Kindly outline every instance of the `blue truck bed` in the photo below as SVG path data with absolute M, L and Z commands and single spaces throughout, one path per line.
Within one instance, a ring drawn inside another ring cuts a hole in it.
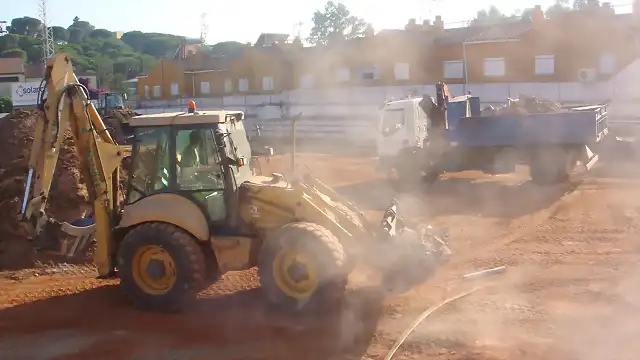
M 574 108 L 567 112 L 559 113 L 524 115 L 468 116 L 463 115 L 477 113 L 477 109 L 471 113 L 471 107 L 464 101 L 458 102 L 450 102 L 447 113 L 449 128 L 448 133 L 449 141 L 463 147 L 522 147 L 545 144 L 591 144 L 599 141 L 607 133 L 607 116 L 606 105 L 597 105 Z

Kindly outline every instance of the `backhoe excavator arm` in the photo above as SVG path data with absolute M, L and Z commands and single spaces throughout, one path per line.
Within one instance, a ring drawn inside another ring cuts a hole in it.
M 57 229 L 76 239 L 75 249 L 80 238 L 86 240 L 94 234 L 98 245 L 93 258 L 102 277 L 113 273 L 113 254 L 112 235 L 113 223 L 118 216 L 121 196 L 118 185 L 119 175 L 119 165 L 122 158 L 122 151 L 106 129 L 93 104 L 89 101 L 87 88 L 79 82 L 73 71 L 71 60 L 66 54 L 59 54 L 47 63 L 45 78 L 47 97 L 43 104 L 39 104 L 41 111 L 38 117 L 30 156 L 28 177 L 21 209 L 20 218 L 33 226 L 33 237 L 36 241 L 57 236 Z M 86 183 L 90 201 L 93 205 L 95 224 L 85 227 L 79 227 L 49 219 L 46 215 L 45 209 L 64 136 L 69 129 L 72 134 L 76 151 L 79 158 L 81 172 Z

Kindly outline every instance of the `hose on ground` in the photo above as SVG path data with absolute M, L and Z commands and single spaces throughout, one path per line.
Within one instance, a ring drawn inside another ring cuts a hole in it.
M 396 341 L 391 349 L 387 354 L 383 360 L 391 360 L 393 356 L 397 350 L 416 327 L 430 315 L 441 308 L 455 301 L 463 298 L 485 287 L 486 286 L 479 286 L 465 292 L 460 293 L 437 304 L 428 309 L 419 316 L 412 324 L 408 329 L 404 331 L 401 337 Z
M 403 332 L 401 337 L 396 341 L 383 360 L 391 360 L 396 351 L 404 342 L 407 338 L 415 329 L 419 324 L 436 311 L 453 302 L 468 296 L 477 291 L 490 286 L 490 284 L 485 284 L 474 287 L 470 290 L 460 293 L 445 300 L 429 308 L 416 318 L 409 328 Z M 469 280 L 483 277 L 496 274 L 502 273 L 507 270 L 505 265 L 493 268 L 484 270 L 464 275 L 461 279 Z

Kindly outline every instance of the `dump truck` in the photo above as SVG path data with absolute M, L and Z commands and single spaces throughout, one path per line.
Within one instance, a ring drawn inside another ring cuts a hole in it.
M 555 113 L 481 115 L 479 96 L 466 95 L 453 97 L 445 83 L 437 83 L 436 88 L 436 97 L 411 98 L 387 102 L 381 108 L 377 131 L 378 170 L 388 175 L 392 182 L 400 188 L 410 187 L 421 182 L 432 183 L 438 180 L 441 174 L 472 170 L 493 174 L 513 173 L 517 163 L 528 164 L 532 181 L 540 185 L 552 185 L 567 181 L 570 173 L 578 168 L 590 169 L 598 160 L 597 148 L 608 133 L 607 105 L 582 106 Z
M 129 121 L 132 116 L 142 115 L 126 107 L 124 103 L 128 97 L 125 92 L 108 91 L 107 89 L 95 88 L 90 86 L 88 79 L 79 78 L 79 83 L 85 87 L 88 93 L 89 99 L 93 103 L 111 135 L 116 138 L 120 145 L 131 145 L 132 136 L 132 132 Z
M 270 304 L 296 312 L 314 311 L 343 298 L 349 273 L 357 266 L 364 265 L 380 271 L 383 285 L 388 289 L 399 283 L 403 287 L 427 279 L 452 254 L 446 243 L 448 231 L 423 224 L 414 224 L 398 215 L 398 204 L 392 201 L 379 222 L 371 223 L 356 206 L 310 174 L 259 174 L 247 164 L 251 154 L 242 111 L 197 111 L 193 100 L 185 112 L 135 116 L 130 121 L 134 137 L 126 187 L 119 182 L 124 151 L 109 133 L 84 88 L 73 73 L 70 58 L 62 52 L 48 62 L 45 77 L 48 93 L 38 119 L 30 158 L 27 183 L 19 218 L 30 228 L 34 245 L 41 249 L 55 250 L 72 258 L 95 242 L 94 259 L 100 278 L 119 278 L 121 291 L 137 308 L 161 311 L 179 311 L 193 300 L 199 290 L 217 280 L 224 273 L 257 267 L 261 285 Z M 72 134 L 93 209 L 92 215 L 82 221 L 62 222 L 48 217 L 45 210 L 63 136 L 68 130 Z

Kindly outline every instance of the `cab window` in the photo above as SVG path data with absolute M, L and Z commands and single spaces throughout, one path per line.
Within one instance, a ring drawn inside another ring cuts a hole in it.
M 405 121 L 405 113 L 403 108 L 397 108 L 395 109 L 384 109 L 382 116 L 382 123 L 381 130 L 384 136 L 389 136 L 393 135 L 402 129 L 404 125 Z
M 135 129 L 136 141 L 133 146 L 130 180 L 130 188 L 128 202 L 132 202 L 150 194 L 169 187 L 169 162 L 168 141 L 169 137 L 167 128 L 153 128 L 145 127 Z
M 179 189 L 184 190 L 211 189 L 224 189 L 221 163 L 217 150 L 214 145 L 212 129 L 204 128 L 206 129 L 185 129 L 176 131 L 176 147 L 177 181 Z
M 190 195 L 205 207 L 210 221 L 219 222 L 226 220 L 226 206 L 224 192 L 225 187 L 221 161 L 214 141 L 213 128 L 189 128 L 175 131 L 176 157 L 176 173 L 178 190 L 188 191 Z

